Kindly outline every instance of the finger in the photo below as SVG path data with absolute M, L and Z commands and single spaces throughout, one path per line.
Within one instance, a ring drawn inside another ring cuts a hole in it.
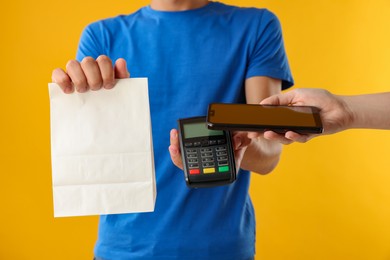
M 248 137 L 248 133 L 246 132 L 235 132 L 233 135 L 233 143 L 235 150 L 237 150 L 242 149 L 246 147 L 251 143 L 251 139 L 249 138 Z
M 100 55 L 96 60 L 97 63 L 101 74 L 102 80 L 102 87 L 106 89 L 110 89 L 114 87 L 115 82 L 114 71 L 111 59 L 108 56 L 104 55 Z
M 287 139 L 284 135 L 276 133 L 272 131 L 265 131 L 264 134 L 264 138 L 268 140 L 276 141 L 282 144 L 287 145 L 293 143 L 293 141 L 289 139 Z
M 295 132 L 291 131 L 289 131 L 285 133 L 285 137 L 290 140 L 295 141 L 293 142 L 305 143 L 310 140 L 310 139 L 314 137 L 314 135 L 305 135 L 299 134 Z
M 294 91 L 290 91 L 288 92 L 271 96 L 267 98 L 266 98 L 259 103 L 262 105 L 288 105 L 294 103 L 293 101 L 295 96 L 295 92 Z
M 241 165 L 242 160 L 249 144 L 251 141 L 252 140 L 247 137 L 247 132 L 235 132 L 233 135 L 233 140 L 234 154 L 236 167 L 236 171 L 238 171 Z
M 233 144 L 234 150 L 239 150 L 239 149 L 241 146 L 242 141 L 240 136 L 236 135 L 234 136 L 233 137 Z
M 73 92 L 74 90 L 73 85 L 71 79 L 67 73 L 63 70 L 60 68 L 56 68 L 58 69 L 53 70 L 52 75 L 52 81 L 58 84 L 62 90 L 63 92 L 68 94 Z
M 179 145 L 178 134 L 176 129 L 172 129 L 170 133 L 170 142 L 169 151 L 171 158 L 172 161 L 178 168 L 183 169 L 183 164 L 180 151 Z
M 75 89 L 79 92 L 86 92 L 88 88 L 88 85 L 86 77 L 83 71 L 79 62 L 75 60 L 71 60 L 67 63 L 66 67 L 67 73 L 73 83 Z
M 129 78 L 130 76 L 130 74 L 127 68 L 127 66 L 126 62 L 123 58 L 119 58 L 115 63 L 115 78 L 120 78 L 118 79 L 125 78 Z
M 246 148 L 242 148 L 244 149 L 235 150 L 234 152 L 235 164 L 236 168 L 236 172 L 238 172 L 241 166 L 242 161 L 246 151 Z
M 81 68 L 82 68 L 87 80 L 88 86 L 91 90 L 98 90 L 102 87 L 103 83 L 102 76 L 97 62 L 94 58 L 90 57 L 86 57 L 82 60 L 81 64 Z
M 253 139 L 255 139 L 261 136 L 263 134 L 260 132 L 248 132 L 248 138 Z

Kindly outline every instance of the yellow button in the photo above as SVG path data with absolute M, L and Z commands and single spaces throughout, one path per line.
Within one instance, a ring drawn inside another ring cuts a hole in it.
M 215 168 L 204 168 L 203 171 L 204 174 L 215 173 Z

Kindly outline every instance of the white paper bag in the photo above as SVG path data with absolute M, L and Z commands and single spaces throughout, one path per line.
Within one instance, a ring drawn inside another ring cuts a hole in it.
M 104 89 L 82 93 L 64 94 L 58 85 L 54 83 L 49 83 L 51 126 L 52 179 L 53 183 L 54 217 L 143 212 L 149 212 L 154 210 L 156 191 L 150 116 L 147 79 L 143 78 L 118 79 L 114 88 L 109 90 Z

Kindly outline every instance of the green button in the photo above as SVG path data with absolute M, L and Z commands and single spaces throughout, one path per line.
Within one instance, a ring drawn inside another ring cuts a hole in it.
M 219 167 L 219 172 L 228 172 L 229 170 L 229 166 L 223 166 Z

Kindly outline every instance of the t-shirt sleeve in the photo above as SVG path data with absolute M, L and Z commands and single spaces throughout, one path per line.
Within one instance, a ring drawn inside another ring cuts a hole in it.
M 279 20 L 272 12 L 265 10 L 260 20 L 257 31 L 257 36 L 253 51 L 250 56 L 246 79 L 255 76 L 266 76 L 283 80 L 282 81 L 282 89 L 287 89 L 293 85 L 293 80 L 285 51 L 281 27 Z
M 101 41 L 99 35 L 98 35 L 101 30 L 101 25 L 100 25 L 96 22 L 85 27 L 80 38 L 76 56 L 76 60 L 80 61 L 85 57 L 90 56 L 96 59 L 100 55 L 104 54 Z

